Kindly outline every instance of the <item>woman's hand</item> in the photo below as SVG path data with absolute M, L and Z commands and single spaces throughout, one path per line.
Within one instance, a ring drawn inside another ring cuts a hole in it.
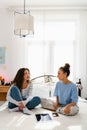
M 58 108 L 58 103 L 56 102 L 55 101 L 53 105 L 55 110 Z
M 67 114 L 71 111 L 70 110 L 71 106 L 66 106 L 65 110 L 64 108 L 64 113 Z
M 77 105 L 73 102 L 69 104 L 68 104 L 64 110 L 65 115 L 66 114 L 70 113 L 70 111 L 71 107 Z
M 23 110 L 24 106 L 25 107 L 23 103 L 24 102 L 19 102 L 18 104 L 19 110 Z
M 58 106 L 59 108 L 58 101 L 58 97 L 56 97 L 56 100 L 53 105 L 55 110 L 57 110 Z

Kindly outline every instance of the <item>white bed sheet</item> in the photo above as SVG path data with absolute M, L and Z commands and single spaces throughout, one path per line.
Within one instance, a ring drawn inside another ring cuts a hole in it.
M 59 117 L 54 117 L 52 121 L 38 122 L 37 123 L 35 115 L 26 115 L 20 112 L 9 112 L 7 108 L 7 102 L 6 102 L 1 106 L 0 107 L 0 130 L 86 130 L 87 128 L 87 101 L 81 98 L 79 98 L 79 104 L 78 102 L 79 108 L 79 113 L 75 116 L 66 116 L 59 114 Z M 31 110 L 35 113 L 50 113 L 50 114 L 53 112 L 42 108 L 40 106 L 36 108 L 37 109 Z

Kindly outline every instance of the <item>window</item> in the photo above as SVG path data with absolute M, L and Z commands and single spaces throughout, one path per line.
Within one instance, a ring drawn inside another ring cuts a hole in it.
M 56 75 L 57 73 L 58 67 L 62 66 L 63 65 L 67 62 L 68 64 L 69 62 L 73 71 L 73 42 L 75 39 L 75 23 L 74 21 L 66 20 L 61 20 L 56 21 L 44 21 L 46 22 L 40 21 L 38 23 L 38 29 L 36 24 L 35 23 L 37 32 L 35 32 L 35 34 L 34 38 L 31 43 L 28 44 L 28 61 L 29 67 L 31 71 L 32 77 L 34 77 L 40 75 L 47 74 L 51 74 Z M 71 77 L 72 79 L 73 75 L 71 72 Z

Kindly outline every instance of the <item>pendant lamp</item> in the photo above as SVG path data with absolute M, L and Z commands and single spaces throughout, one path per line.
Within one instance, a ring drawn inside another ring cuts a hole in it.
M 34 33 L 34 20 L 33 16 L 30 15 L 30 11 L 26 11 L 25 8 L 25 0 L 24 1 L 24 10 L 23 10 L 19 12 L 15 11 L 14 14 L 14 34 L 19 36 L 22 37 L 26 37 L 28 35 L 33 35 Z

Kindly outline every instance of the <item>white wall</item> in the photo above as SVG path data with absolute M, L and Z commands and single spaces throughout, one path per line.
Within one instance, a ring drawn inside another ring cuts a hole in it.
M 25 39 L 21 39 L 17 37 L 14 36 L 14 29 L 13 16 L 13 12 L 10 11 L 6 9 L 4 11 L 4 9 L 2 10 L 1 8 L 0 13 L 0 18 L 1 16 L 0 25 L 0 46 L 6 47 L 6 53 L 5 64 L 0 64 L 0 75 L 1 75 L 6 78 L 4 79 L 8 82 L 10 80 L 12 80 L 15 74 L 18 69 L 18 68 L 23 67 L 24 63 L 25 51 L 24 47 L 25 45 Z

